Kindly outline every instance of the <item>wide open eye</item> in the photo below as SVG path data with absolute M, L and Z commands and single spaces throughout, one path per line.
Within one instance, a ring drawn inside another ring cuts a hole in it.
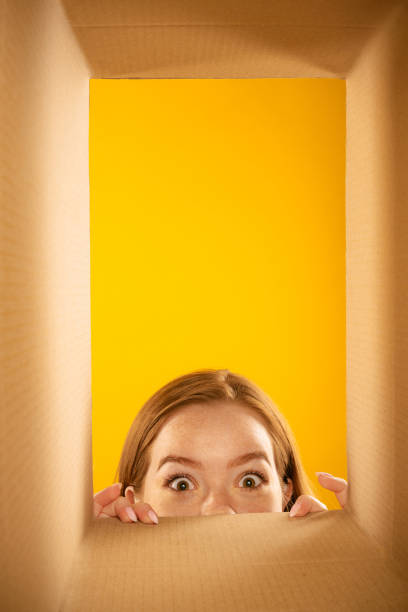
M 194 490 L 194 486 L 188 487 L 191 482 L 190 478 L 187 474 L 177 473 L 166 479 L 165 483 L 166 487 L 170 488 L 177 492 L 185 492 Z M 250 490 L 257 489 L 261 486 L 262 482 L 267 482 L 267 480 L 263 473 L 257 471 L 253 471 L 245 474 L 239 482 L 243 482 L 242 487 L 240 484 L 239 488 L 248 489 Z
M 244 482 L 241 488 L 254 489 L 258 488 L 262 483 L 264 480 L 265 482 L 265 477 L 259 472 L 252 472 L 247 474 L 242 478 L 240 482 Z M 260 479 L 257 485 L 256 479 Z
M 185 474 L 176 474 L 167 479 L 167 485 L 172 489 L 178 492 L 188 491 L 189 490 L 193 490 L 193 488 L 189 489 L 187 484 L 191 482 Z M 174 482 L 176 486 L 172 486 Z

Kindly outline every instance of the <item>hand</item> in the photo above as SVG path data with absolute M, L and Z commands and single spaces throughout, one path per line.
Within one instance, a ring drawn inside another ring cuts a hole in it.
M 104 518 L 117 517 L 123 522 L 127 523 L 140 521 L 149 524 L 156 523 L 153 517 L 157 518 L 156 514 L 150 505 L 137 499 L 134 494 L 134 487 L 128 486 L 125 491 L 125 496 L 120 496 L 121 487 L 121 483 L 116 483 L 94 494 L 93 511 L 95 518 Z M 150 512 L 154 515 L 149 515 Z
M 316 472 L 320 484 L 324 487 L 334 492 L 342 508 L 344 508 L 347 502 L 347 493 L 348 485 L 345 480 L 322 472 Z M 315 498 L 309 495 L 300 495 L 297 499 L 289 514 L 290 517 L 297 516 L 303 516 L 309 513 L 328 510 L 327 506 Z

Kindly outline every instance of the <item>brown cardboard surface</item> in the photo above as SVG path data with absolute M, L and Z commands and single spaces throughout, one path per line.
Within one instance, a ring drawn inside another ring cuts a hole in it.
M 148 0 L 140 0 L 136 3 L 132 0 L 123 0 L 119 3 L 108 1 L 96 3 L 92 0 L 62 0 L 71 25 L 75 27 L 94 27 L 107 26 L 112 27 L 142 25 L 171 25 L 184 24 L 188 26 L 195 24 L 209 25 L 236 24 L 248 25 L 252 24 L 286 26 L 317 26 L 327 28 L 334 27 L 375 27 L 381 25 L 393 3 L 382 0 L 343 0 L 339 2 L 329 2 L 325 0 L 313 0 L 306 3 L 302 0 L 287 0 L 283 2 L 268 2 L 264 0 L 253 0 L 249 3 L 245 0 L 224 0 L 220 2 L 216 0 L 174 0 L 170 3 L 165 0 L 157 0 L 153 3 Z
M 65 610 L 242 610 L 406 610 L 408 574 L 408 486 L 405 472 L 408 461 L 407 373 L 408 369 L 407 215 L 408 119 L 408 23 L 406 2 L 256 2 L 134 3 L 40 0 L 1 0 L 1 208 L 0 227 L 1 257 L 0 380 L 2 426 L 0 443 L 2 540 L 0 604 L 3 610 Z M 161 518 L 159 526 L 129 525 L 114 519 L 92 521 L 89 266 L 88 96 L 88 82 L 90 77 L 290 77 L 333 76 L 347 78 L 347 159 L 346 210 L 347 232 L 347 400 L 349 501 L 347 509 L 292 519 L 285 514 Z
M 102 78 L 109 75 L 119 78 L 218 78 L 271 77 L 317 77 L 344 76 L 375 30 L 371 28 L 331 28 L 292 26 L 281 27 L 274 25 L 236 26 L 188 26 L 99 27 L 74 28 L 77 38 L 92 67 L 93 78 Z
M 130 0 L 119 3 L 108 2 L 96 4 L 90 0 L 63 0 L 63 4 L 79 42 L 91 65 L 94 78 L 113 77 L 120 78 L 209 77 L 214 78 L 273 77 L 314 77 L 345 76 L 366 43 L 383 21 L 395 2 L 381 0 L 373 1 L 367 0 L 335 2 L 293 0 L 279 3 L 260 0 L 249 3 L 244 0 L 218 2 L 214 0 L 207 2 L 179 0 L 170 4 L 162 0 L 152 3 L 146 1 L 135 3 Z
M 276 610 L 404 610 L 408 605 L 408 597 L 402 578 L 393 572 L 382 551 L 356 525 L 347 512 L 341 510 L 301 517 L 298 521 L 280 513 L 225 515 L 206 517 L 161 517 L 158 525 L 134 524 L 124 525 L 114 519 L 95 520 L 84 541 L 75 565 L 74 575 L 61 611 L 78 612 L 84 609 L 101 611 L 142 609 L 147 610 Z
M 60 5 L 50 0 L 35 2 L 1 0 L 0 119 L 1 146 L 0 157 L 0 415 L 1 528 L 0 563 L 0 609 L 5 612 L 23 610 L 57 610 L 73 558 L 92 514 L 89 502 L 92 495 L 90 317 L 88 134 L 89 110 L 89 71 Z
M 407 431 L 407 388 L 402 375 L 403 370 L 407 371 L 407 216 L 406 208 L 407 176 L 404 170 L 408 162 L 407 139 L 407 92 L 408 53 L 406 38 L 408 32 L 407 11 L 393 11 L 381 30 L 369 43 L 347 78 L 346 243 L 347 297 L 347 424 L 348 467 L 354 483 L 350 495 L 350 506 L 358 523 L 391 552 L 399 557 L 408 571 L 408 547 L 407 524 L 403 517 L 407 507 L 407 489 L 403 472 L 407 463 L 406 446 L 402 440 Z

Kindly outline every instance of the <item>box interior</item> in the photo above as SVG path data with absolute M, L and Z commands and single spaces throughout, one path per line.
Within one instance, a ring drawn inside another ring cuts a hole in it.
M 408 249 L 407 242 L 408 83 L 407 8 L 405 1 L 313 2 L 202 2 L 148 3 L 39 0 L 35 3 L 1 0 L 2 151 L 1 283 L 2 291 L 0 361 L 2 365 L 1 514 L 3 528 L 1 600 L 3 610 L 132 610 L 136 602 L 141 609 L 242 610 L 296 609 L 309 610 L 403 610 L 408 608 L 408 489 L 405 476 L 408 431 L 406 370 L 408 365 L 407 286 Z M 347 92 L 346 230 L 347 367 L 347 446 L 349 501 L 345 509 L 305 516 L 289 523 L 289 516 L 281 513 L 162 518 L 158 527 L 92 519 L 92 480 L 88 133 L 89 129 L 89 78 L 346 78 Z

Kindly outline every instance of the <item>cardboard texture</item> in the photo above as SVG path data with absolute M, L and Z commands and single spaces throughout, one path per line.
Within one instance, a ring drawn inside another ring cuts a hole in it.
M 1 277 L 1 491 L 1 609 L 6 611 L 179 610 L 408 610 L 408 487 L 405 471 L 408 460 L 407 368 L 408 364 L 407 242 L 408 86 L 407 4 L 399 1 L 295 2 L 151 2 L 72 0 L 1 0 Z M 346 251 L 347 331 L 347 442 L 349 500 L 345 509 L 290 519 L 286 513 L 274 513 L 161 518 L 158 526 L 124 524 L 117 520 L 92 519 L 92 495 L 88 131 L 90 78 L 246 78 L 259 77 L 330 77 L 347 79 Z

